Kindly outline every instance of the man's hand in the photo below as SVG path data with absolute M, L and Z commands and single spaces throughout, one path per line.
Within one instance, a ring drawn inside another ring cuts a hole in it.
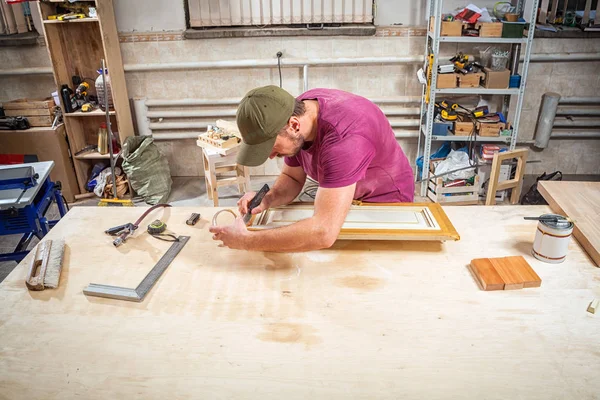
M 232 249 L 245 249 L 245 241 L 250 233 L 247 229 L 242 217 L 237 217 L 232 225 L 224 226 L 213 226 L 209 227 L 209 231 L 213 234 L 213 240 L 219 240 L 223 242 L 223 245 Z
M 237 203 L 239 211 L 242 216 L 248 214 L 248 206 L 251 200 L 256 196 L 256 192 L 247 192 Z M 251 213 L 253 214 L 257 214 L 268 209 L 269 207 L 269 203 L 268 196 L 265 196 L 259 206 L 254 208 Z

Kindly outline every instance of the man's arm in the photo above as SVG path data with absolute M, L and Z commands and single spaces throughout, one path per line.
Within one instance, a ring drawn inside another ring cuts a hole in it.
M 281 252 L 297 252 L 314 250 L 331 247 L 336 240 L 352 203 L 356 184 L 340 188 L 319 188 L 315 200 L 314 216 L 285 227 L 256 231 L 248 231 L 239 217 L 233 225 L 226 227 L 211 227 L 211 232 L 215 233 L 213 239 L 222 240 L 224 245 L 231 248 L 258 251 Z
M 301 167 L 292 167 L 285 164 L 281 173 L 272 187 L 266 195 L 260 205 L 252 210 L 252 214 L 257 214 L 269 208 L 288 204 L 296 198 L 302 189 L 306 180 L 306 174 Z M 244 195 L 238 202 L 239 211 L 243 215 L 247 213 L 247 206 L 254 196 L 256 192 L 251 192 Z

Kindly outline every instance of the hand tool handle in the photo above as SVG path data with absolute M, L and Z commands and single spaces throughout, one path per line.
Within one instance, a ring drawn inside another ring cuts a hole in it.
M 252 210 L 260 205 L 265 196 L 268 192 L 270 190 L 269 185 L 265 184 L 254 197 L 250 202 L 248 206 L 248 212 L 243 218 L 245 223 L 249 222 L 252 216 Z

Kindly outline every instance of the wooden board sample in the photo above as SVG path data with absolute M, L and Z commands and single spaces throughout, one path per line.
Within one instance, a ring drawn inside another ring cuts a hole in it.
M 575 221 L 573 235 L 594 261 L 596 265 L 600 267 L 600 182 L 573 182 L 551 181 L 540 181 L 538 184 L 538 190 L 549 204 L 553 212 L 567 216 Z
M 472 260 L 470 265 L 471 271 L 479 283 L 483 290 L 489 291 L 494 290 L 503 290 L 505 285 L 504 282 L 488 258 L 483 258 L 481 259 L 476 259 Z
M 367 205 L 351 206 L 338 238 L 344 240 L 424 240 L 439 241 L 460 239 L 459 235 L 439 204 L 425 203 L 371 203 Z M 286 206 L 271 208 L 258 215 L 251 221 L 249 229 L 253 230 L 268 229 L 289 225 L 303 219 L 310 218 L 315 210 L 312 204 L 306 204 L 294 203 Z
M 541 286 L 541 279 L 522 256 L 510 256 L 512 257 L 490 258 L 475 259 L 471 261 L 470 269 L 482 288 L 487 291 L 494 290 L 507 290 L 520 289 L 530 287 L 537 287 Z

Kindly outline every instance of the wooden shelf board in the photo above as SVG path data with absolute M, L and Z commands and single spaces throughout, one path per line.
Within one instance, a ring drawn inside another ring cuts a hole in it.
M 105 112 L 98 108 L 90 112 L 84 113 L 79 110 L 76 111 L 71 113 L 65 113 L 64 116 L 69 117 L 92 117 L 105 116 Z M 116 115 L 116 111 L 109 111 L 109 115 Z
M 84 18 L 80 19 L 76 19 L 63 21 L 57 20 L 43 20 L 44 25 L 45 24 L 57 24 L 78 23 L 93 22 L 97 22 L 100 20 L 97 18 Z
M 80 160 L 85 160 L 110 159 L 110 158 L 109 154 L 105 154 L 103 155 L 97 152 L 97 151 L 94 151 L 86 153 L 78 155 L 77 155 L 73 158 Z M 120 152 L 114 156 L 115 160 L 119 158 L 121 154 L 120 155 Z

